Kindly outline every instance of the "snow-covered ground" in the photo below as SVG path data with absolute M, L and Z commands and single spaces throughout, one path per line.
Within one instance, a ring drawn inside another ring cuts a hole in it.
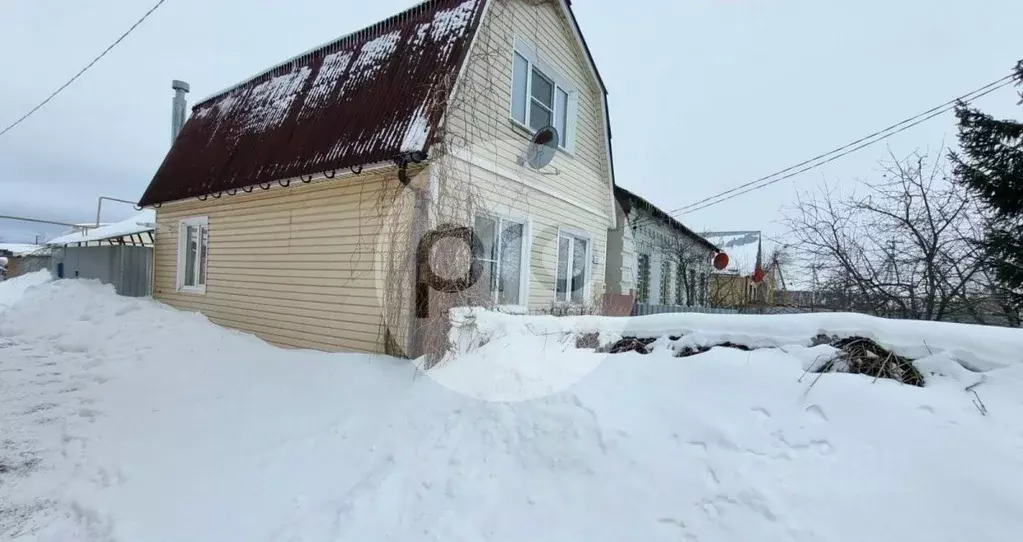
M 450 358 L 426 376 L 409 362 L 380 357 L 283 350 L 151 301 L 116 297 L 110 287 L 87 281 L 44 282 L 38 274 L 0 284 L 0 538 L 24 541 L 523 541 L 621 540 L 626 541 L 1013 541 L 1023 530 L 1023 331 L 887 321 L 828 314 L 829 322 L 806 317 L 662 316 L 631 320 L 530 318 L 463 313 L 455 338 L 488 341 L 482 348 Z M 802 378 L 828 347 L 807 348 L 809 335 L 821 331 L 868 335 L 916 358 L 929 383 L 924 389 L 847 373 Z M 652 354 L 603 355 L 576 349 L 567 331 L 601 331 L 609 338 L 630 331 L 685 335 L 680 342 L 711 344 L 726 336 L 776 347 L 749 352 L 720 348 L 690 358 L 673 358 L 666 338 L 658 341 Z M 489 365 L 501 382 L 480 384 Z M 562 365 L 547 370 L 536 359 Z M 525 368 L 515 375 L 513 358 Z

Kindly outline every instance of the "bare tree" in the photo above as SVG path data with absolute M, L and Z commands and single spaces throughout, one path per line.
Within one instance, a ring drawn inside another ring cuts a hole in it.
M 866 195 L 843 194 L 834 187 L 826 186 L 812 194 L 801 194 L 795 208 L 786 213 L 786 221 L 810 265 L 819 276 L 821 293 L 831 307 L 883 316 L 930 320 L 946 320 L 962 314 L 968 306 L 983 298 L 983 252 L 976 243 L 981 233 L 982 213 L 963 188 L 948 179 L 942 151 L 931 162 L 926 154 L 916 153 L 903 160 L 895 158 L 881 163 L 881 180 L 860 184 Z
M 709 270 L 709 260 L 711 256 L 707 249 L 700 247 L 689 237 L 680 233 L 663 236 L 660 241 L 660 250 L 666 260 L 673 268 L 671 276 L 676 280 L 674 285 L 676 297 L 675 302 L 680 305 L 694 306 L 707 303 L 701 297 L 701 279 Z

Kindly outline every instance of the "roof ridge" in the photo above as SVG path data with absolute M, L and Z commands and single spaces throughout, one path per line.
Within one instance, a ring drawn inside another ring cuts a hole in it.
M 286 186 L 297 177 L 309 182 L 313 173 L 332 172 L 369 164 L 388 162 L 407 152 L 427 152 L 436 130 L 436 106 L 444 107 L 440 91 L 459 74 L 488 0 L 429 0 L 379 22 L 290 59 L 197 104 L 140 200 L 142 206 L 192 197 L 234 195 L 237 190 L 258 185 L 268 189 L 271 180 Z
M 368 40 L 370 36 L 381 34 L 390 26 L 394 25 L 405 18 L 420 16 L 428 11 L 433 4 L 441 3 L 446 0 L 424 0 L 407 9 L 370 25 L 319 45 L 261 71 L 256 75 L 209 95 L 198 101 L 193 105 L 192 110 L 221 98 L 225 95 L 247 85 L 260 83 L 271 78 L 294 70 L 296 64 L 315 54 L 328 51 L 333 48 Z

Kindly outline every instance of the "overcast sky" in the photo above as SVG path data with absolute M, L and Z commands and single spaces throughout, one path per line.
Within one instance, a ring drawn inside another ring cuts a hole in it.
M 972 90 L 1005 75 L 1023 54 L 1023 2 L 1016 0 L 634 0 L 575 0 L 574 8 L 609 90 L 618 183 L 671 210 L 817 155 Z M 138 200 L 169 147 L 171 78 L 187 80 L 192 86 L 189 104 L 285 59 L 411 6 L 410 0 L 169 0 L 117 48 L 45 108 L 0 139 L 0 213 L 82 223 L 94 219 L 98 195 Z M 63 0 L 0 0 L 0 126 L 8 125 L 79 70 L 152 6 L 156 0 L 106 0 L 98 3 Z M 887 149 L 881 144 L 755 193 L 681 218 L 695 230 L 753 229 L 781 237 L 780 208 L 793 201 L 796 190 L 809 190 L 826 179 L 837 183 L 870 178 Z M 955 142 L 954 118 L 949 113 L 888 140 L 896 155 Z M 979 100 L 978 105 L 997 115 L 1021 117 L 1014 90 L 1004 89 Z M 53 229 L 0 219 L 0 240 L 21 242 Z M 130 205 L 105 205 L 104 222 L 131 216 Z

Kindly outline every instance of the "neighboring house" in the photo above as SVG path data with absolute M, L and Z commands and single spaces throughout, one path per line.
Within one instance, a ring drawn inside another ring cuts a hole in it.
M 603 296 L 607 234 L 615 225 L 612 164 L 606 92 L 567 0 L 430 0 L 388 19 L 282 63 L 197 104 L 139 203 L 157 209 L 154 297 L 176 307 L 199 310 L 216 323 L 248 331 L 276 344 L 327 350 L 419 353 L 411 319 L 420 317 L 413 256 L 420 239 L 438 239 L 430 232 L 468 226 L 479 240 L 483 275 L 476 285 L 491 303 L 545 308 L 555 304 L 586 306 Z M 538 129 L 550 125 L 559 131 L 552 163 L 542 167 L 528 165 L 530 141 Z M 420 266 L 419 285 L 428 276 Z
M 778 260 L 777 247 L 764 247 L 761 231 L 730 231 L 728 232 L 711 232 L 706 234 L 707 238 L 721 248 L 729 256 L 729 263 L 726 269 L 714 272 L 710 279 L 710 292 L 711 304 L 716 307 L 736 307 L 750 305 L 772 305 L 785 303 L 787 298 L 784 294 L 786 287 L 782 266 Z M 763 273 L 757 274 L 759 268 Z
M 57 278 L 82 278 L 95 279 L 114 286 L 116 292 L 121 295 L 135 297 L 144 297 L 152 294 L 153 258 L 153 247 L 155 239 L 156 213 L 152 210 L 146 210 L 123 221 L 74 232 L 55 238 L 47 243 L 52 252 L 50 270 Z
M 3 276 L 6 280 L 12 278 L 39 270 L 47 268 L 50 260 L 50 253 L 46 246 L 32 244 L 0 243 L 0 259 L 5 259 Z
M 648 201 L 619 186 L 614 188 L 619 216 L 618 226 L 609 233 L 608 244 L 607 282 L 609 292 L 623 294 L 634 290 L 637 302 L 657 305 L 706 306 L 708 302 L 708 278 L 712 270 L 712 260 L 720 250 L 712 243 Z

